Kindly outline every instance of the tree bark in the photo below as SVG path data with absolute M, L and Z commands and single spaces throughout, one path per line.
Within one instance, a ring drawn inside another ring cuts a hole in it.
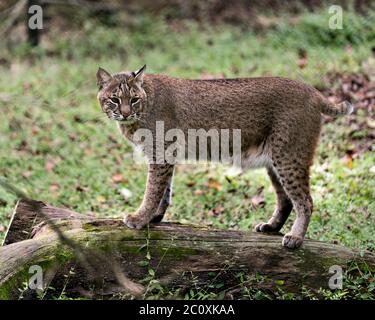
M 337 265 L 345 269 L 349 264 L 356 263 L 359 268 L 365 267 L 375 271 L 375 254 L 368 252 L 360 252 L 336 245 L 306 239 L 301 249 L 289 250 L 281 246 L 281 236 L 230 230 L 217 230 L 200 226 L 184 225 L 173 223 L 163 223 L 152 225 L 147 229 L 135 230 L 126 228 L 120 219 L 101 219 L 60 208 L 56 208 L 34 200 L 24 199 L 17 203 L 6 237 L 0 251 L 0 299 L 63 297 L 81 297 L 100 298 L 111 297 L 126 298 L 132 296 L 142 298 L 154 295 L 161 297 L 183 297 L 187 291 L 197 298 L 210 292 L 215 292 L 224 298 L 242 298 L 245 288 L 258 289 L 273 292 L 276 286 L 287 292 L 300 293 L 303 287 L 316 292 L 320 288 L 328 288 L 331 266 Z M 34 273 L 32 266 L 39 266 L 43 276 L 42 286 L 37 290 L 30 289 L 29 283 Z

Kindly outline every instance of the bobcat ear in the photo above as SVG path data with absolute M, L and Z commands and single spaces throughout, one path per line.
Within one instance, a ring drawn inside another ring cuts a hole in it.
M 107 71 L 100 67 L 99 67 L 97 72 L 96 75 L 97 81 L 97 85 L 99 89 L 102 89 L 105 84 L 112 79 L 112 78 L 111 74 L 107 72 Z
M 137 84 L 141 86 L 143 84 L 144 72 L 146 68 L 146 65 L 144 65 L 144 66 L 137 70 L 138 71 L 132 72 L 132 76 L 129 81 L 129 84 L 132 85 Z

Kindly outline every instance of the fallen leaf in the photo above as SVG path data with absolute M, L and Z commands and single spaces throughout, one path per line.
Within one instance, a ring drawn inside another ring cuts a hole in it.
M 1 234 L 3 232 L 5 232 L 5 226 L 1 225 L 0 226 L 0 230 Z
M 208 215 L 211 216 L 217 216 L 224 212 L 224 207 L 220 205 L 216 207 L 208 212 Z
M 54 182 L 55 183 L 51 183 L 49 188 L 51 192 L 52 191 L 58 191 L 60 189 L 60 185 L 58 183 Z
M 114 183 L 118 183 L 123 182 L 125 181 L 124 177 L 120 174 L 116 174 L 112 176 L 112 180 Z
M 218 190 L 216 191 L 221 191 L 222 189 L 222 184 L 221 186 L 220 182 L 213 178 L 209 178 L 207 183 L 205 184 L 208 188 Z
M 257 194 L 252 197 L 251 199 L 251 203 L 254 209 L 260 208 L 264 207 L 265 203 L 265 199 L 263 193 L 263 187 L 262 187 L 258 189 Z
M 40 131 L 39 127 L 35 126 L 33 126 L 31 130 L 32 135 L 37 135 Z
M 50 173 L 51 172 L 52 172 L 55 167 L 61 160 L 61 158 L 57 157 L 58 158 L 47 159 L 45 165 L 45 170 Z
M 204 194 L 204 191 L 199 189 L 198 189 L 194 191 L 194 195 L 196 196 L 200 196 Z
M 47 160 L 45 164 L 45 170 L 48 172 L 52 172 L 55 166 L 55 162 L 51 160 Z

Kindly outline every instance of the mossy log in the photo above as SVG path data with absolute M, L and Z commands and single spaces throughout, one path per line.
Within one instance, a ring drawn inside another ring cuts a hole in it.
M 345 269 L 349 262 L 375 270 L 375 255 L 368 252 L 360 252 L 336 245 L 310 240 L 306 240 L 299 250 L 290 250 L 281 246 L 281 236 L 230 230 L 217 230 L 200 226 L 163 223 L 152 225 L 143 230 L 135 230 L 126 228 L 120 219 L 101 219 L 50 206 L 33 200 L 24 199 L 19 201 L 16 207 L 3 245 L 0 249 L 0 299 L 36 298 L 40 297 L 59 296 L 101 298 L 117 296 L 142 298 L 150 295 L 181 297 L 187 292 L 203 293 L 212 292 L 220 293 L 225 298 L 241 298 L 244 287 L 259 286 L 265 290 L 274 290 L 275 286 L 281 286 L 284 291 L 299 293 L 302 287 L 315 291 L 321 288 L 328 288 L 329 279 L 333 276 L 329 271 L 331 266 L 338 265 Z M 31 266 L 40 266 L 43 274 L 42 286 L 37 290 L 29 289 L 29 283 L 33 273 Z

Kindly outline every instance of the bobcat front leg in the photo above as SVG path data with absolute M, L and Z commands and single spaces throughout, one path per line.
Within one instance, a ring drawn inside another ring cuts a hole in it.
M 142 203 L 136 213 L 127 215 L 124 219 L 124 223 L 130 228 L 140 229 L 147 225 L 158 213 L 158 209 L 168 185 L 168 183 L 171 178 L 173 174 L 173 170 L 174 166 L 169 164 L 150 164 L 149 166 L 147 182 L 144 197 Z
M 151 223 L 157 223 L 161 221 L 162 220 L 167 209 L 171 203 L 172 194 L 173 176 L 173 171 L 172 174 L 169 179 L 168 182 L 167 186 L 160 203 L 156 214 L 151 221 Z

